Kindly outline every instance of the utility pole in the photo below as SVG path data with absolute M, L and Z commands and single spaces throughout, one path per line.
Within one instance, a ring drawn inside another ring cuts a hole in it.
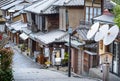
M 69 55 L 68 62 L 68 77 L 71 77 L 71 39 L 72 31 L 72 27 L 69 27 L 68 31 L 69 35 L 69 44 L 68 51 Z
M 103 14 L 104 6 L 104 0 L 101 0 L 101 14 Z

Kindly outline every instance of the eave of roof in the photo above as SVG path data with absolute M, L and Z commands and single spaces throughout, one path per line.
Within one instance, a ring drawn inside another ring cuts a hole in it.
M 66 2 L 66 0 L 59 0 L 57 1 L 52 5 L 57 6 L 84 6 L 85 4 L 84 0 L 70 0 Z
M 52 4 L 57 0 L 44 0 L 40 1 L 36 3 L 35 3 L 32 5 L 24 9 L 25 11 L 34 13 L 39 14 L 52 14 L 57 12 L 55 11 L 50 11 L 53 9 Z
M 95 21 L 97 21 L 105 23 L 114 24 L 115 24 L 114 21 L 114 15 L 101 15 L 92 19 Z
M 16 0 L 0 0 L 0 8 L 9 4 L 10 4 Z

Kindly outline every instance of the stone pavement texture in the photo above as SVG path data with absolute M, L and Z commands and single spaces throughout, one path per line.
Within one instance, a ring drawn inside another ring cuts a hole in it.
M 25 69 L 19 69 L 18 71 L 18 68 L 14 68 L 14 70 L 17 72 L 14 72 L 15 81 L 30 81 L 28 80 L 33 81 L 62 81 L 60 80 L 67 81 L 99 81 L 95 79 L 85 78 L 79 78 L 71 77 L 69 78 L 70 77 L 66 77 L 68 76 L 61 73 L 49 70 L 43 69 L 36 69 L 28 68 L 30 69 L 26 68 L 27 69 L 23 68 Z
M 89 75 L 92 77 L 102 79 L 103 77 L 103 73 L 101 73 L 100 68 L 91 68 L 89 72 Z M 116 75 L 109 72 L 109 81 L 120 81 L 120 77 L 116 76 Z
M 42 67 L 41 65 L 35 62 L 25 55 L 23 53 L 22 55 L 20 51 L 14 44 L 10 44 L 10 45 L 12 48 L 14 52 L 13 61 L 12 67 L 13 71 L 14 80 L 17 81 L 100 81 L 100 80 L 95 78 L 81 77 L 72 77 L 74 76 L 68 77 L 67 74 L 60 72 L 56 70 L 52 71 L 54 70 L 46 69 L 41 69 Z

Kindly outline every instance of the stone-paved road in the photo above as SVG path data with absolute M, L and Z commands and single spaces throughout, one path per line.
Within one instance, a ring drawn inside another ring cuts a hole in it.
M 68 77 L 67 75 L 57 71 L 54 71 L 45 69 L 41 69 L 41 65 L 40 65 L 33 61 L 28 57 L 20 53 L 20 50 L 16 47 L 18 46 L 14 46 L 13 44 L 9 45 L 12 46 L 13 50 L 14 50 L 13 63 L 12 65 L 13 69 L 13 74 L 15 81 L 98 81 L 98 79 L 88 78 L 82 78 Z
M 32 60 L 32 59 L 22 54 L 17 50 L 14 48 L 14 52 L 13 61 L 13 65 L 12 63 L 13 68 L 41 68 L 41 66 L 33 61 Z

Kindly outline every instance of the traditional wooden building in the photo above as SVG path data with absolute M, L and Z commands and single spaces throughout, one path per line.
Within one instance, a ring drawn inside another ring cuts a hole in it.
M 118 69 L 120 67 L 119 64 L 120 66 L 119 61 L 119 57 L 120 59 L 119 54 L 120 54 L 119 49 L 119 42 L 120 44 L 119 40 L 120 36 L 119 38 L 119 33 L 118 36 L 115 41 L 111 44 L 107 46 L 103 45 L 101 40 L 99 43 L 99 54 L 106 52 L 108 52 L 112 53 L 113 59 L 112 58 L 112 63 L 110 63 L 111 67 L 110 65 L 110 71 L 113 73 L 118 74 L 116 75 L 120 76 L 120 73 Z M 113 26 L 115 24 L 113 20 L 114 18 L 114 16 L 108 15 L 102 15 L 98 17 L 97 17 L 92 20 L 97 21 L 104 23 L 105 24 L 110 24 L 108 25 Z
M 85 1 L 84 0 L 80 0 L 72 1 L 74 0 L 69 0 L 65 1 L 67 0 L 63 0 L 61 1 L 59 0 L 53 4 L 55 7 L 59 9 L 59 29 L 62 30 L 67 31 L 69 26 L 70 26 L 74 29 L 80 24 L 80 20 L 84 20 L 85 13 L 84 10 L 85 6 L 83 5 L 85 5 Z
M 57 34 L 54 30 L 57 30 L 59 27 L 59 19 L 58 12 L 56 10 L 52 5 L 56 0 L 54 0 L 48 1 L 44 0 L 42 1 L 38 1 L 38 3 L 34 3 L 34 4 L 24 9 L 27 13 L 27 17 L 28 29 L 30 29 L 32 32 L 29 36 L 31 40 L 29 42 L 29 46 L 31 50 L 31 56 L 35 59 L 36 59 L 38 55 L 38 58 L 40 54 L 41 55 L 43 56 L 45 54 L 44 51 L 45 47 L 46 47 L 50 48 L 47 46 L 49 46 L 48 44 L 53 41 L 56 39 L 54 38 L 58 38 L 57 37 L 56 33 Z M 52 41 L 49 42 L 49 40 L 50 40 L 52 39 Z M 49 35 L 51 38 L 48 38 Z M 51 33 L 52 31 L 52 35 Z M 52 37 L 53 35 L 53 39 Z M 37 51 L 37 55 L 36 53 Z M 46 39 L 48 40 L 45 40 Z
M 98 49 L 99 54 L 105 54 L 103 53 L 108 52 L 112 54 L 112 63 L 111 61 L 110 65 L 109 69 L 110 67 L 110 72 L 111 72 L 116 75 L 119 76 L 120 76 L 120 70 L 119 72 L 120 64 L 120 59 L 119 61 L 120 57 L 120 50 L 119 52 L 120 44 L 120 39 L 119 41 L 120 37 L 120 33 L 119 33 L 116 39 L 109 45 L 105 46 L 101 40 L 99 43 L 99 51 Z M 115 25 L 114 20 L 114 14 L 110 13 L 110 10 L 113 8 L 114 4 L 113 4 L 109 1 L 104 3 L 108 5 L 105 5 L 104 9 L 103 14 L 97 17 L 93 18 L 93 21 L 96 22 L 96 21 L 101 23 L 102 24 L 109 24 L 110 27 L 114 25 Z
M 86 0 L 85 5 L 85 20 L 88 21 L 93 21 L 91 19 L 94 17 L 99 16 L 97 15 L 101 15 L 102 10 L 100 9 L 102 9 L 102 5 L 101 0 Z
M 73 31 L 74 29 L 75 31 L 78 26 L 80 29 L 80 30 L 78 29 L 77 31 L 80 31 L 79 34 L 80 35 L 76 34 L 75 33 L 75 38 L 74 38 L 74 35 L 73 37 L 74 41 L 80 40 L 80 39 L 86 41 L 87 41 L 86 35 L 87 31 L 91 25 L 89 25 L 91 24 L 85 21 L 87 21 L 91 22 L 91 18 L 101 14 L 101 2 L 98 1 L 93 3 L 92 1 L 86 1 L 88 0 L 84 1 L 82 0 L 76 1 L 78 0 L 74 1 L 72 0 L 64 1 L 60 1 L 60 0 L 55 3 L 54 4 L 55 7 L 59 8 L 59 17 L 60 17 L 59 21 L 60 25 L 59 23 L 59 29 L 62 30 L 67 31 L 69 26 L 72 27 Z M 73 44 L 71 50 L 72 50 L 71 53 L 72 51 L 72 56 L 71 63 L 72 63 L 71 67 L 73 72 L 80 74 L 86 72 L 88 72 L 91 67 L 94 67 L 98 65 L 97 55 L 97 51 L 96 51 L 90 48 L 96 48 L 96 44 L 90 45 L 92 44 L 85 46 L 87 49 L 88 50 L 82 50 L 84 46 L 80 41 L 78 43 L 77 41 L 75 45 L 73 41 Z M 68 36 L 64 36 L 59 39 L 64 40 L 68 38 Z M 69 42 L 68 40 L 65 41 Z M 93 62 L 96 61 L 96 63 Z M 76 38 L 77 38 L 79 39 L 75 39 Z M 77 13 L 74 13 L 75 12 Z
M 26 19 L 27 20 L 26 14 L 23 10 L 23 9 L 33 3 L 25 0 L 16 0 L 14 1 L 10 3 L 6 6 L 2 6 L 1 8 L 3 15 L 3 16 L 6 20 L 6 31 L 11 40 L 12 41 L 16 44 L 18 45 L 19 44 L 24 41 L 23 39 L 18 36 L 22 33 L 22 29 L 21 28 L 23 27 L 27 27 Z
M 20 27 L 19 27 L 17 27 L 17 23 L 19 19 L 17 15 L 17 17 L 10 18 L 11 19 L 16 22 L 12 24 L 10 28 L 14 29 L 15 31 L 12 30 L 9 35 L 14 42 L 20 44 L 19 41 L 20 43 L 21 38 L 28 41 L 27 43 L 28 47 L 29 48 L 31 53 L 30 56 L 34 58 L 36 61 L 37 56 L 42 59 L 43 55 L 47 59 L 52 62 L 52 65 L 56 64 L 55 63 L 55 57 L 62 57 L 63 60 L 64 58 L 64 53 L 68 51 L 68 42 L 69 42 L 68 37 L 68 30 L 69 26 L 72 27 L 73 30 L 79 31 L 79 35 L 78 33 L 71 37 L 71 41 L 72 45 L 71 49 L 72 51 L 72 60 L 71 58 L 72 63 L 71 67 L 73 72 L 80 74 L 84 72 L 84 71 L 87 72 L 90 70 L 88 69 L 97 65 L 97 64 L 93 62 L 96 61 L 97 57 L 96 58 L 97 54 L 96 51 L 91 49 L 92 47 L 96 48 L 96 44 L 90 45 L 84 45 L 84 41 L 87 41 L 86 36 L 87 31 L 90 26 L 90 23 L 86 23 L 89 21 L 91 22 L 91 18 L 93 17 L 101 14 L 101 2 L 98 0 L 94 0 L 94 2 L 93 2 L 90 0 L 45 0 L 41 0 L 37 2 L 24 9 L 24 11 L 27 13 L 21 13 L 21 11 L 20 10 L 21 15 L 19 15 L 21 21 L 18 23 Z M 56 43 L 56 39 L 64 39 L 64 35 L 65 37 L 65 41 L 61 41 L 63 42 L 62 45 L 58 44 L 59 45 L 54 44 Z M 12 17 L 13 16 L 17 13 L 15 11 L 14 13 L 10 13 Z M 20 32 L 18 35 L 16 31 L 18 28 L 20 28 L 19 30 Z M 58 48 L 62 50 L 56 52 L 56 48 L 57 50 Z M 25 28 L 21 28 L 23 24 L 25 25 Z M 9 10 L 14 10 L 14 8 L 10 8 Z M 39 63 L 43 63 L 44 62 L 40 60 Z M 84 48 L 84 47 L 88 49 L 86 51 Z M 17 37 L 21 36 L 18 39 Z M 63 43 L 67 42 L 66 44 Z M 22 23 L 22 25 L 19 24 Z M 9 15 L 8 18 L 9 19 Z

